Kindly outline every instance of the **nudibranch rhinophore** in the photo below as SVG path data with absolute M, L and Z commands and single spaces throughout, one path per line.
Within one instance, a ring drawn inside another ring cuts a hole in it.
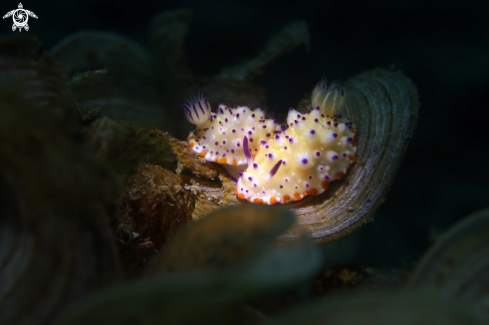
M 308 195 L 318 195 L 327 189 L 330 182 L 343 177 L 352 163 L 356 160 L 355 126 L 351 119 L 340 114 L 345 104 L 345 91 L 340 80 L 328 86 L 324 77 L 314 88 L 311 95 L 312 112 L 301 113 L 292 108 L 288 111 L 287 126 L 278 126 L 275 120 L 266 120 L 262 109 L 251 110 L 243 105 L 232 109 L 221 104 L 217 114 L 210 113 L 210 106 L 205 98 L 201 94 L 186 101 L 184 108 L 188 120 L 197 125 L 197 130 L 191 133 L 188 139 L 193 150 L 208 160 L 225 164 L 241 165 L 247 163 L 247 168 L 240 174 L 235 191 L 239 198 L 255 203 L 272 204 L 299 200 Z
M 207 99 L 200 93 L 196 96 L 191 95 L 191 100 L 185 99 L 184 108 L 187 120 L 196 126 L 196 130 L 191 132 L 188 138 L 189 144 L 192 150 L 208 161 L 236 166 L 249 163 L 243 149 L 243 140 L 246 135 L 248 142 L 248 146 L 252 156 L 254 156 L 262 143 L 278 134 L 282 133 L 282 127 L 277 125 L 276 120 L 266 119 L 263 108 L 258 108 L 254 110 L 242 105 L 233 107 L 233 108 L 220 104 L 216 114 L 212 114 L 210 105 Z
M 344 106 L 345 98 L 345 91 L 340 82 L 335 82 L 328 88 L 324 77 L 312 91 L 311 100 L 313 110 L 308 113 L 302 114 L 292 108 L 289 111 L 287 119 L 288 128 L 286 132 L 269 140 L 261 146 L 253 162 L 240 176 L 236 189 L 238 197 L 255 203 L 272 204 L 299 200 L 308 195 L 317 195 L 325 191 L 328 187 L 330 182 L 344 176 L 348 168 L 356 159 L 355 127 L 351 119 L 338 114 Z

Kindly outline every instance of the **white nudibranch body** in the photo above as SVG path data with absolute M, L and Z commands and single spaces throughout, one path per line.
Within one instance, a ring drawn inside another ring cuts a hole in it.
M 189 144 L 192 150 L 208 161 L 216 162 L 220 164 L 239 165 L 247 164 L 247 158 L 243 150 L 243 140 L 247 135 L 249 151 L 252 157 L 256 154 L 261 143 L 281 132 L 277 130 L 276 120 L 266 119 L 262 108 L 258 108 L 254 110 L 242 105 L 233 108 L 220 104 L 216 114 L 210 112 L 210 104 L 208 118 L 203 122 L 201 118 L 196 126 L 196 130 L 191 132 L 188 138 Z M 196 116 L 195 111 L 199 112 L 198 107 L 204 106 L 187 100 L 185 107 L 187 119 L 191 122 L 187 110 L 191 112 Z M 207 98 L 203 97 L 198 102 L 207 102 Z M 197 107 L 194 112 L 193 107 Z
M 209 120 L 197 126 L 197 130 L 191 133 L 188 140 L 192 149 L 207 160 L 232 165 L 248 164 L 247 169 L 240 173 L 235 192 L 239 198 L 255 203 L 272 204 L 299 200 L 308 195 L 318 195 L 327 189 L 330 182 L 342 178 L 355 160 L 356 147 L 355 138 L 356 129 L 352 120 L 339 114 L 345 103 L 345 90 L 340 82 L 335 82 L 328 88 L 324 77 L 312 91 L 311 100 L 313 111 L 306 113 L 301 113 L 292 108 L 288 111 L 287 126 L 278 126 L 274 120 L 267 120 L 264 116 L 262 108 L 252 111 L 247 107 L 241 106 L 232 109 L 221 104 L 217 114 L 210 114 Z
M 289 127 L 285 133 L 277 136 L 273 140 L 269 140 L 261 146 L 253 162 L 253 166 L 249 166 L 240 176 L 236 189 L 236 193 L 239 198 L 246 199 L 251 202 L 268 204 L 285 203 L 301 199 L 307 195 L 318 195 L 327 189 L 330 182 L 344 176 L 349 166 L 355 159 L 356 145 L 354 139 L 355 129 L 353 123 L 347 118 L 340 115 L 330 116 L 322 114 L 318 107 L 309 113 L 302 114 L 291 108 L 287 120 Z

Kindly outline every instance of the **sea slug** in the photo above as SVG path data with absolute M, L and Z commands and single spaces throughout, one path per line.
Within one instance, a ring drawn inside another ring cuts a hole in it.
M 190 101 L 186 99 L 183 107 L 188 121 L 196 125 L 196 130 L 191 132 L 188 138 L 189 144 L 192 150 L 208 161 L 236 166 L 249 163 L 243 150 L 243 140 L 246 135 L 249 149 L 252 155 L 254 155 L 262 143 L 278 134 L 282 134 L 282 127 L 278 126 L 276 120 L 266 119 L 263 108 L 259 108 L 252 110 L 246 106 L 240 105 L 232 108 L 220 103 L 216 114 L 212 113 L 210 105 L 206 97 L 200 93 L 196 96 L 191 95 Z
M 221 104 L 217 114 L 210 113 L 210 106 L 205 98 L 201 94 L 186 101 L 184 107 L 188 120 L 197 125 L 197 130 L 191 133 L 188 139 L 192 149 L 207 160 L 227 164 L 238 165 L 247 164 L 247 168 L 240 173 L 235 192 L 238 197 L 254 203 L 273 204 L 299 200 L 308 195 L 318 195 L 327 189 L 330 182 L 343 177 L 352 163 L 356 160 L 355 126 L 351 119 L 340 114 L 345 104 L 346 93 L 341 81 L 334 82 L 328 87 L 324 76 L 314 88 L 311 95 L 312 110 L 307 113 L 301 113 L 292 108 L 288 111 L 287 126 L 279 126 L 275 120 L 266 119 L 261 108 L 251 111 L 247 106 L 239 106 L 232 109 Z M 206 113 L 209 118 L 205 120 Z

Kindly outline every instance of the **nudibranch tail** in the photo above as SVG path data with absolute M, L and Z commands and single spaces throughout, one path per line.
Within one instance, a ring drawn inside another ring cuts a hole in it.
M 211 113 L 211 107 L 209 103 L 207 98 L 199 91 L 197 95 L 190 93 L 190 99 L 184 99 L 184 103 L 182 106 L 184 109 L 187 120 L 191 123 L 195 125 L 199 125 L 203 124 L 209 120 Z
M 313 90 L 311 94 L 311 102 L 313 109 L 319 107 L 320 112 L 325 115 L 333 116 L 339 113 L 343 109 L 345 102 L 345 97 L 346 93 L 341 80 L 334 81 L 328 88 L 327 86 L 326 79 L 324 76 L 316 85 Z

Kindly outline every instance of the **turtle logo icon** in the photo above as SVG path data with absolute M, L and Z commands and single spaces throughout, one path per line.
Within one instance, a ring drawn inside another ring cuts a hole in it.
M 28 17 L 30 16 L 37 19 L 38 17 L 32 12 L 28 10 L 23 9 L 23 7 L 22 3 L 19 3 L 18 8 L 9 12 L 3 16 L 3 19 L 7 18 L 11 16 L 13 17 L 13 21 L 14 23 L 12 26 L 12 31 L 16 31 L 17 27 L 20 33 L 23 27 L 27 32 L 29 29 L 29 27 L 27 23 L 28 21 Z

